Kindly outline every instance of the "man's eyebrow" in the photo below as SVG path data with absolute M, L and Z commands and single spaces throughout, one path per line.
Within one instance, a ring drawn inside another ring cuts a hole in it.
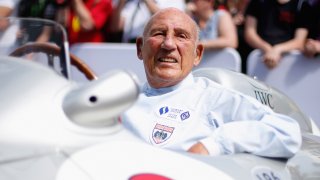
M 176 29 L 175 27 L 175 32 L 180 33 L 182 33 L 188 36 L 189 37 L 193 36 L 191 35 L 193 34 L 189 31 L 188 31 L 184 28 L 177 27 Z
M 181 32 L 188 34 L 192 34 L 184 28 L 177 27 L 176 26 L 175 31 L 180 32 Z
M 192 37 L 192 32 L 189 31 L 182 27 L 175 27 L 174 30 L 174 32 L 180 34 L 184 34 L 188 37 Z M 159 31 L 162 32 L 169 30 L 166 28 L 168 27 L 163 27 L 160 26 L 151 28 L 150 27 L 149 34 L 152 34 Z
M 152 33 L 158 31 L 164 31 L 167 29 L 163 27 L 153 27 L 155 28 L 151 28 L 149 32 Z

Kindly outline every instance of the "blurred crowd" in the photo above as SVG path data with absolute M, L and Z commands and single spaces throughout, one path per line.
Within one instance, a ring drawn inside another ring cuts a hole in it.
M 278 64 L 283 54 L 294 49 L 302 51 L 306 56 L 311 57 L 319 56 L 320 52 L 320 0 L 0 0 L 0 17 L 10 16 L 27 17 L 35 17 L 53 20 L 63 25 L 67 32 L 70 45 L 77 43 L 88 42 L 117 42 L 134 43 L 136 38 L 141 35 L 145 24 L 149 17 L 160 9 L 168 7 L 175 7 L 184 11 L 190 15 L 200 27 L 200 40 L 204 45 L 206 51 L 224 48 L 228 47 L 236 49 L 240 54 L 243 64 L 242 71 L 246 73 L 246 60 L 249 53 L 254 49 L 261 49 L 264 53 L 264 61 L 267 67 L 272 68 Z M 39 41 L 46 41 L 46 35 L 49 31 L 43 32 L 43 36 L 39 37 Z

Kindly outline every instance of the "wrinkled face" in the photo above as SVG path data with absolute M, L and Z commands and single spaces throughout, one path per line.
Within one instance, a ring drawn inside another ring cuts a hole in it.
M 163 10 L 155 15 L 146 26 L 144 33 L 144 38 L 137 38 L 137 49 L 138 57 L 143 60 L 146 72 L 147 79 L 150 85 L 155 88 L 168 87 L 177 84 L 187 76 L 195 65 L 199 64 L 203 51 L 203 46 L 197 42 L 197 37 L 198 38 L 196 26 L 191 18 L 181 11 L 172 8 L 170 9 Z

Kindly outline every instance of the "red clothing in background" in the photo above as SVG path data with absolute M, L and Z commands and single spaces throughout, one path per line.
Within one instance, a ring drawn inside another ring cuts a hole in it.
M 112 0 L 85 0 L 84 2 L 92 17 L 94 21 L 94 29 L 90 31 L 84 31 L 80 29 L 80 26 L 79 19 L 71 9 L 68 21 L 69 26 L 68 27 L 68 36 L 70 45 L 79 42 L 103 42 L 104 40 L 104 34 L 103 30 L 106 23 L 111 14 L 112 10 Z

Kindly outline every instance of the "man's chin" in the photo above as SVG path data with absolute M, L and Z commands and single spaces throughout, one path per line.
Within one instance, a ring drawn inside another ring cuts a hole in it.
M 160 73 L 162 74 L 158 74 L 159 79 L 160 79 L 167 81 L 173 81 L 179 77 L 180 76 L 176 73 Z
M 162 75 L 164 74 L 160 75 L 158 74 L 157 76 L 153 76 L 153 78 L 149 79 L 149 82 L 152 87 L 157 88 L 162 88 L 166 87 L 173 86 L 179 83 L 182 79 L 180 76 L 176 76 L 167 74 L 168 75 Z

